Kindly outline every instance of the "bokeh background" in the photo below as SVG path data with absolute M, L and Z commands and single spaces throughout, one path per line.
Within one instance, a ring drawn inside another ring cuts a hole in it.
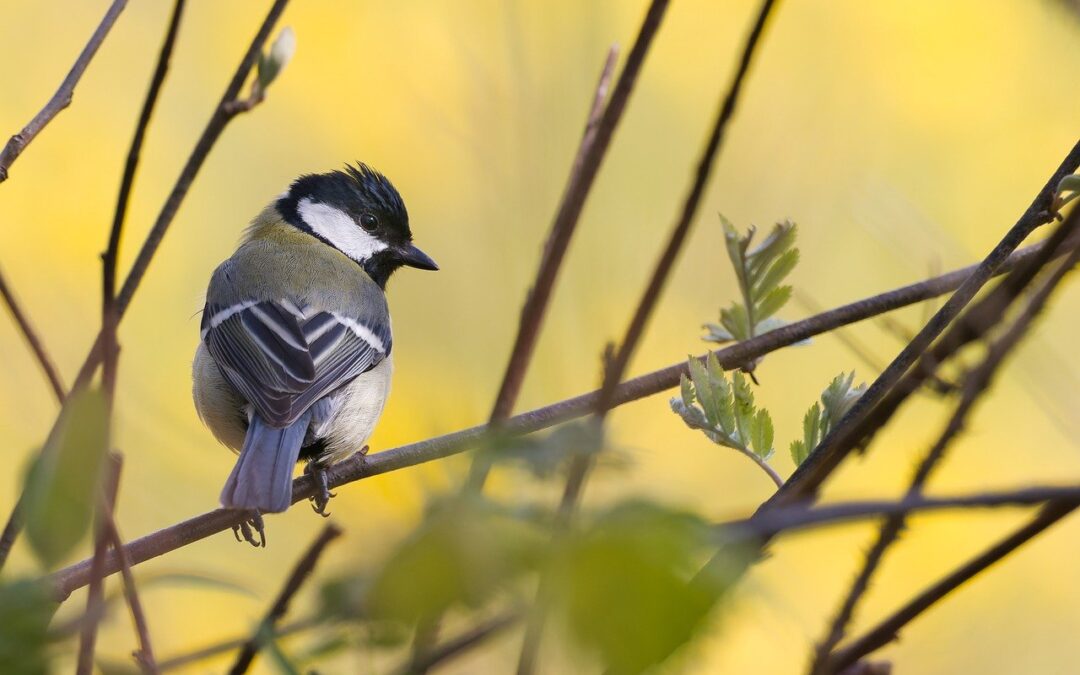
M 246 222 L 294 176 L 362 159 L 388 174 L 406 197 L 417 242 L 443 266 L 437 274 L 403 271 L 389 285 L 398 363 L 393 395 L 372 443 L 374 452 L 484 421 L 510 348 L 519 309 L 567 172 L 602 59 L 612 41 L 630 48 L 645 0 L 429 3 L 311 0 L 293 3 L 280 24 L 294 27 L 299 49 L 264 105 L 230 125 L 197 179 L 122 325 L 117 444 L 127 458 L 118 515 L 124 536 L 135 537 L 212 508 L 234 458 L 200 425 L 191 403 L 189 367 L 210 270 L 231 253 Z M 689 243 L 632 367 L 641 373 L 703 351 L 699 328 L 737 293 L 725 254 L 718 212 L 744 227 L 790 217 L 799 223 L 803 261 L 792 277 L 800 294 L 830 307 L 977 260 L 1017 217 L 1076 140 L 1080 113 L 1080 20 L 1052 1 L 982 0 L 891 2 L 789 0 L 781 4 L 767 35 Z M 757 2 L 681 0 L 671 6 L 588 204 L 561 277 L 519 409 L 535 407 L 596 386 L 601 345 L 621 332 L 670 226 Z M 70 383 L 98 325 L 100 264 L 124 156 L 172 3 L 132 1 L 79 86 L 74 101 L 20 159 L 0 191 L 0 262 Z M 1074 667 L 1073 639 L 1080 629 L 1080 523 L 1074 517 L 948 599 L 882 653 L 910 673 L 1070 672 Z M 1075 413 L 1080 387 L 1074 349 L 1080 294 L 1067 287 L 1002 379 L 932 486 L 943 492 L 1073 479 L 1080 474 Z M 672 672 L 798 673 L 870 538 L 865 525 L 785 538 L 751 573 L 702 639 L 670 666 Z M 269 519 L 269 547 L 255 551 L 224 533 L 137 568 L 141 576 L 180 572 L 225 579 L 247 592 L 179 584 L 147 586 L 143 594 L 159 656 L 248 632 L 322 522 L 302 506 Z M 626 406 L 612 416 L 611 432 L 631 466 L 597 475 L 586 496 L 595 504 L 639 494 L 718 518 L 748 513 L 773 487 L 753 464 L 689 431 L 668 409 L 666 393 Z M 122 259 L 127 265 L 260 20 L 267 2 L 190 2 L 167 83 L 143 154 Z M 0 5 L 0 131 L 20 129 L 55 89 L 108 4 L 102 0 L 14 1 Z M 468 461 L 459 457 L 367 480 L 340 490 L 332 511 L 348 536 L 322 562 L 323 573 L 373 567 L 414 526 L 428 498 L 457 488 Z M 856 624 L 864 627 L 1023 517 L 1000 512 L 920 518 L 886 564 Z M 0 481 L 0 505 L 12 504 L 27 457 L 40 445 L 57 411 L 51 393 L 7 317 L 0 322 L 0 426 L 7 469 Z M 799 432 L 802 413 L 834 374 L 854 368 L 864 380 L 875 373 L 834 337 L 770 356 L 759 369 L 758 401 L 770 408 L 777 426 L 777 469 L 790 473 L 786 444 Z M 829 498 L 897 495 L 947 408 L 926 397 L 904 410 L 868 457 L 849 462 L 827 488 Z M 505 672 L 516 656 L 520 634 L 513 632 L 444 672 Z M 883 364 L 901 347 L 896 335 L 871 321 L 850 330 Z M 126 615 L 118 610 L 103 627 L 101 652 L 122 658 L 134 645 Z M 554 488 L 521 486 L 511 474 L 499 473 L 491 494 L 553 500 Z M 367 653 L 339 660 L 326 672 L 385 668 L 393 659 Z M 11 563 L 15 573 L 36 570 L 22 545 Z M 918 327 L 922 306 L 895 315 L 909 329 Z M 783 312 L 791 320 L 811 313 L 794 301 Z M 200 663 L 192 672 L 220 672 L 226 661 Z M 312 605 L 310 591 L 296 605 L 296 616 Z

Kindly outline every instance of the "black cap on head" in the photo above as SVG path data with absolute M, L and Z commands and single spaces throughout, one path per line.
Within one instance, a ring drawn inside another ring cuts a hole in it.
M 347 165 L 343 171 L 304 175 L 294 181 L 287 193 L 278 200 L 277 208 L 287 222 L 333 246 L 357 261 L 381 287 L 393 272 L 402 265 L 431 270 L 438 269 L 433 260 L 413 245 L 407 210 L 400 195 L 388 178 L 359 161 L 355 167 Z

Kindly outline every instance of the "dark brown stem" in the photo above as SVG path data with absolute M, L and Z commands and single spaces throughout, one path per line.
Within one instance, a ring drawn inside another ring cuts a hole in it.
M 908 496 L 920 494 L 935 469 L 944 457 L 950 445 L 965 427 L 969 414 L 988 387 L 1004 361 L 1028 331 L 1033 321 L 1043 309 L 1050 296 L 1080 258 L 1080 249 L 1074 248 L 1071 254 L 1051 272 L 1007 331 L 992 344 L 983 362 L 966 377 L 959 404 L 939 437 L 918 466 L 907 491 Z M 864 563 L 852 584 L 826 634 L 816 648 L 811 673 L 817 675 L 825 675 L 832 672 L 826 669 L 831 652 L 842 639 L 860 601 L 869 588 L 871 580 L 892 544 L 896 542 L 906 523 L 905 515 L 897 515 L 887 519 L 882 525 L 875 541 L 867 553 Z M 1059 227 L 1054 240 L 1065 239 L 1075 231 L 1080 219 L 1080 211 L 1074 211 L 1068 220 Z M 1002 282 L 1019 295 L 1023 288 Z
M 103 374 L 103 384 L 111 408 L 116 378 L 116 327 L 120 316 L 116 309 L 116 271 L 125 218 L 146 132 L 168 70 L 186 0 L 176 0 L 158 58 L 129 149 L 126 160 L 106 249 L 102 256 L 103 264 L 103 332 L 105 344 Z
M 59 113 L 70 105 L 75 87 L 126 5 L 128 0 L 114 0 L 62 83 L 47 103 L 22 130 L 10 138 L 0 154 L 0 182 L 7 180 L 10 167 L 32 141 Z
M 970 274 L 973 268 L 969 267 L 854 302 L 716 351 L 715 355 L 722 366 L 731 369 L 784 347 L 828 331 L 947 293 L 957 288 Z M 329 468 L 330 487 L 338 487 L 355 481 L 455 455 L 472 447 L 487 431 L 487 425 L 481 425 L 362 457 L 356 457 Z M 129 542 L 126 547 L 134 566 L 237 525 L 242 517 L 235 511 L 216 509 Z M 514 416 L 502 427 L 505 434 L 524 435 L 590 414 L 597 406 L 599 391 L 593 391 Z M 613 403 L 619 405 L 653 395 L 678 385 L 680 375 L 687 373 L 686 360 L 626 381 L 616 388 Z M 90 560 L 85 560 L 54 573 L 53 580 L 60 600 L 89 582 Z M 1043 250 L 1043 244 L 1036 244 L 1016 253 L 996 273 L 1005 273 Z M 309 476 L 294 480 L 293 503 L 309 498 L 317 488 Z M 106 566 L 110 574 L 118 570 L 118 561 L 107 555 Z M 0 555 L 13 539 L 6 536 L 0 538 Z
M 783 488 L 765 504 L 765 508 L 792 500 L 797 501 L 814 495 L 819 487 L 866 434 L 865 421 L 873 410 L 911 367 L 919 357 L 958 315 L 993 275 L 996 270 L 1030 233 L 1053 218 L 1050 209 L 1057 186 L 1063 176 L 1073 173 L 1080 164 L 1080 142 L 1077 142 L 1025 212 L 970 276 L 894 359 L 792 475 Z
M 235 100 L 265 42 L 289 0 L 275 0 L 230 82 L 176 182 L 137 256 L 116 300 L 115 319 L 116 324 L 122 319 L 156 251 L 188 192 L 196 175 L 227 124 L 237 113 L 227 111 L 227 104 Z M 71 390 L 81 389 L 89 383 L 104 357 L 107 339 L 104 329 L 98 333 Z M 5 564 L 9 552 L 21 529 L 18 501 L 10 514 L 0 541 L 0 569 Z
M 482 623 L 447 641 L 426 651 L 413 656 L 409 662 L 394 671 L 395 675 L 417 675 L 445 662 L 481 644 L 490 638 L 494 637 L 513 625 L 524 616 L 522 612 L 511 611 Z
M 490 417 L 490 424 L 495 426 L 507 419 L 513 411 L 529 365 L 557 276 L 587 197 L 634 85 L 659 21 L 654 24 L 647 19 L 605 109 L 605 103 L 618 52 L 616 45 L 610 48 L 595 91 L 583 135 L 573 162 L 567 184 L 545 245 L 536 277 L 523 306 L 517 334 Z M 466 489 L 480 491 L 490 470 L 490 459 L 478 456 L 473 460 Z
M 80 636 L 76 671 L 77 675 L 92 675 L 94 664 L 94 657 L 98 626 L 103 612 L 104 594 L 104 580 L 107 574 L 105 567 L 105 555 L 108 544 L 108 531 L 105 514 L 110 513 L 115 505 L 122 463 L 118 457 L 111 455 L 106 464 L 101 498 L 95 519 L 95 544 L 86 607 L 86 620 L 82 625 Z
M 875 650 L 881 648 L 896 639 L 899 631 L 905 626 L 939 601 L 947 596 L 967 581 L 1019 548 L 1076 509 L 1078 505 L 1074 502 L 1055 502 L 1048 505 L 1030 522 L 960 567 L 928 588 L 873 628 L 835 653 L 828 663 L 830 672 L 841 672 Z
M 165 659 L 158 664 L 159 671 L 164 672 L 173 670 L 243 647 L 250 637 L 246 636 L 221 642 L 187 653 Z M 276 637 L 289 635 L 316 627 L 323 623 L 323 619 L 316 617 L 308 617 L 280 626 L 272 633 Z
M 59 403 L 63 404 L 66 397 L 66 391 L 57 369 L 39 336 L 8 285 L 1 271 L 0 274 L 0 294 L 14 321 L 35 356 L 38 363 L 48 380 L 52 390 Z
M 335 524 L 327 524 L 323 530 L 294 568 L 277 598 L 253 635 L 244 645 L 230 671 L 230 675 L 241 675 L 246 672 L 262 645 L 265 635 L 272 635 L 276 624 L 285 614 L 293 597 L 313 571 L 318 560 L 328 544 L 343 533 Z
M 603 381 L 596 410 L 597 423 L 602 424 L 607 412 L 614 404 L 615 392 L 626 371 L 666 282 L 689 233 L 724 138 L 725 131 L 734 114 L 742 87 L 776 0 L 764 0 L 742 51 L 738 67 L 724 95 L 718 115 L 700 156 L 696 172 L 676 223 L 638 304 L 628 327 L 613 357 L 605 365 Z M 544 630 L 546 611 L 544 599 L 547 575 L 541 575 L 537 604 L 530 613 L 517 670 L 518 675 L 529 675 L 533 673 Z M 569 522 L 578 504 L 594 460 L 592 456 L 576 456 L 571 462 L 559 509 L 559 522 Z

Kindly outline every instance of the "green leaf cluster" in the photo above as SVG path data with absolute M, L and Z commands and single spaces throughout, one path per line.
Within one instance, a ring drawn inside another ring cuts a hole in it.
M 105 398 L 100 390 L 85 390 L 73 394 L 65 404 L 56 428 L 31 466 L 27 475 L 24 496 L 27 539 L 38 558 L 47 567 L 51 567 L 66 558 L 87 533 L 98 496 L 107 446 L 107 423 Z
M 820 402 L 815 402 L 808 410 L 803 419 L 803 439 L 792 441 L 790 448 L 791 455 L 796 466 L 800 465 L 818 444 L 850 409 L 866 389 L 865 383 L 854 387 L 854 371 L 846 375 L 842 373 L 833 379 L 821 395 Z
M 746 340 L 784 325 L 783 321 L 773 316 L 791 299 L 792 287 L 782 283 L 798 263 L 799 251 L 795 247 L 796 225 L 789 221 L 777 223 L 767 237 L 756 247 L 750 248 L 757 229 L 751 226 L 745 235 L 741 235 L 729 221 L 721 216 L 728 254 L 733 266 L 742 297 L 742 303 L 734 302 L 729 308 L 720 310 L 720 324 L 705 324 L 708 334 L 706 340 L 719 343 Z
M 570 635 L 584 648 L 599 654 L 611 673 L 619 675 L 640 673 L 665 660 L 696 636 L 706 617 L 730 585 L 730 576 L 705 575 L 692 583 L 691 579 L 701 564 L 700 555 L 714 544 L 710 528 L 694 515 L 647 503 L 635 502 L 618 505 L 568 537 L 557 550 L 552 564 L 554 604 L 560 611 Z
M 772 420 L 767 410 L 756 408 L 753 393 L 748 378 L 736 370 L 729 381 L 714 354 L 710 353 L 704 364 L 696 358 L 689 358 L 689 377 L 682 375 L 680 396 L 672 398 L 670 402 L 672 408 L 690 428 L 699 429 L 715 443 L 751 454 L 767 461 L 773 454 L 774 429 Z

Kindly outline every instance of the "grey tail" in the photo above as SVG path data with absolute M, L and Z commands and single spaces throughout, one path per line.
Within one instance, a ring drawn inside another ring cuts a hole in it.
M 291 504 L 292 476 L 310 420 L 311 414 L 307 412 L 290 426 L 283 428 L 271 427 L 255 413 L 248 428 L 240 455 L 221 492 L 220 500 L 223 507 L 232 509 L 257 510 L 263 513 L 284 512 Z

